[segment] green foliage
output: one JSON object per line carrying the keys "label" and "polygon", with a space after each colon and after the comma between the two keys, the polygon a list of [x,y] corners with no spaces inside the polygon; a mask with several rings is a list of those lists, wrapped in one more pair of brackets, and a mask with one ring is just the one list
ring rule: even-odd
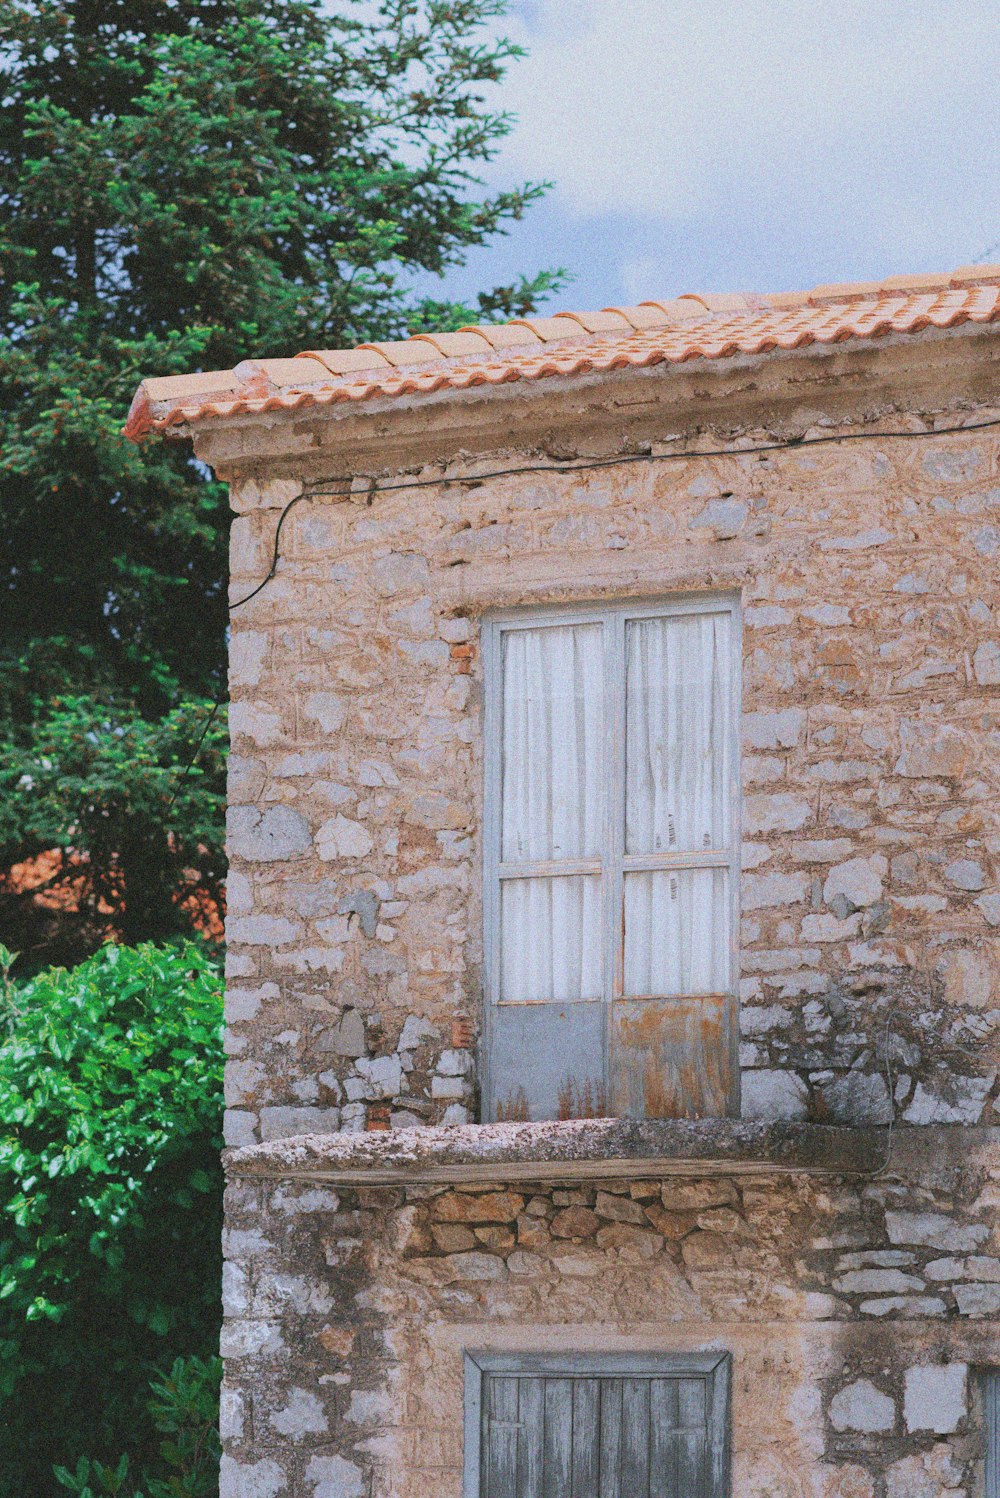
{"label": "green foliage", "polygon": [[[142,1371],[188,1354],[211,1356],[217,1344],[219,1324],[222,1075],[221,982],[215,963],[202,946],[106,948],[72,971],[49,969],[21,986],[6,1011],[14,1016],[0,1056],[0,1492],[49,1493],[53,1460],[70,1467],[82,1457],[112,1465],[128,1450],[137,1470],[152,1470],[164,1460],[143,1410]],[[169,1400],[194,1394],[180,1375],[160,1384],[160,1427],[182,1453],[194,1427],[167,1429]]]}
{"label": "green foliage", "polygon": [[[411,290],[416,272],[441,273],[519,218],[543,188],[535,183],[487,194],[478,178],[511,124],[485,98],[518,50],[492,33],[504,0],[383,0],[378,6],[305,0],[5,0],[0,17],[0,492],[5,522],[5,639],[0,647],[0,740],[11,746],[7,768],[44,733],[62,734],[66,698],[90,725],[143,721],[162,743],[181,703],[216,698],[225,689],[225,493],[181,445],[155,442],[138,449],[120,436],[124,412],[141,376],[231,366],[242,359],[403,335],[409,329],[528,311],[559,279],[551,272],[482,294],[477,308],[427,300]],[[95,877],[87,899],[114,902],[112,925],[131,938],[163,931],[166,819],[162,799],[153,866],[124,885],[112,863],[127,856],[107,838],[87,843]],[[48,832],[31,797],[19,797],[5,827],[5,858],[27,857]],[[64,789],[67,827],[87,822],[86,786],[72,774]],[[204,805],[203,841],[219,847],[219,763]],[[150,924],[129,906],[147,875],[157,892]],[[15,943],[37,947],[37,936],[16,930]],[[0,910],[8,935],[15,915]]]}
{"label": "green foliage", "polygon": [[[66,857],[54,868],[53,880],[75,879],[79,920],[96,931],[111,921],[124,940],[170,937],[185,925],[184,897],[221,899],[226,865],[221,831],[224,820],[225,712],[220,710],[204,733],[211,703],[184,700],[160,719],[149,721],[135,709],[83,696],[38,703],[31,743],[0,743],[0,866],[48,849],[62,849]],[[198,761],[184,773],[201,738]]]}
{"label": "green foliage", "polygon": [[0,942],[0,1037],[5,1037],[14,1031],[20,1014],[18,996],[18,986],[11,976],[12,969],[20,954],[10,950]]}
{"label": "green foliage", "polygon": [[82,1498],[104,1498],[104,1494],[126,1498],[217,1498],[219,1465],[218,1410],[222,1364],[218,1358],[201,1358],[176,1359],[170,1373],[153,1379],[147,1407],[154,1428],[168,1438],[159,1443],[160,1468],[165,1475],[158,1476],[146,1471],[139,1479],[142,1488],[136,1488],[130,1475],[130,1458],[124,1453],[114,1466],[81,1456],[73,1472],[57,1464],[53,1472],[61,1486]]}

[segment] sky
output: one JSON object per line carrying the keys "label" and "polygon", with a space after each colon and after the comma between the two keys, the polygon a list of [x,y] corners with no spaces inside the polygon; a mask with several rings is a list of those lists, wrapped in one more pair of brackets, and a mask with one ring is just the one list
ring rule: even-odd
{"label": "sky", "polygon": [[564,266],[575,278],[556,298],[560,306],[593,308],[696,291],[799,289],[823,282],[871,279],[902,271],[939,271],[1000,255],[1000,11],[997,0],[513,0],[502,29],[529,50],[495,93],[496,104],[514,112],[518,120],[488,178],[496,186],[527,178],[553,180],[553,190],[506,238],[476,252],[432,292],[458,297],[545,266]]}

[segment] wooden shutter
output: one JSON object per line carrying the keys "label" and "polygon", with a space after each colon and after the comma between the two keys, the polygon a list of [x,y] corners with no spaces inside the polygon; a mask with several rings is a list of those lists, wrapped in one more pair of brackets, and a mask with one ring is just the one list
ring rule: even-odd
{"label": "wooden shutter", "polygon": [[486,1374],[483,1387],[480,1498],[724,1498],[725,1409],[716,1407],[720,1392],[711,1376],[679,1374],[594,1376],[522,1375]]}
{"label": "wooden shutter", "polygon": [[982,1380],[983,1408],[986,1443],[985,1474],[985,1498],[1000,1498],[1000,1371],[989,1371],[984,1374]]}

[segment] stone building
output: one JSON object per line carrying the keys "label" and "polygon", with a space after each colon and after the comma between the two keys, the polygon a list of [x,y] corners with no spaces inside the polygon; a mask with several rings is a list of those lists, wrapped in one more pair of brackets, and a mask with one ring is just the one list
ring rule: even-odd
{"label": "stone building", "polygon": [[1000,1119],[998,1113],[1000,778],[1000,266],[772,296],[690,296],[273,360],[142,385],[127,430],[189,436],[233,495],[226,1280],[223,1498],[994,1498],[1000,1493]]}

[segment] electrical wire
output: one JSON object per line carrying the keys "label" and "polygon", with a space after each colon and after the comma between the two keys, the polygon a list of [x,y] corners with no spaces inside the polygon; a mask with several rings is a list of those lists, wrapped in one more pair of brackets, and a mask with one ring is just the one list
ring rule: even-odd
{"label": "electrical wire", "polygon": [[170,814],[179,796],[185,782],[196,761],[213,722],[217,714],[223,705],[226,698],[219,696],[208,714],[194,749],[187,761],[167,805],[165,816]]}
{"label": "electrical wire", "polygon": [[[895,1080],[892,1068],[891,1048],[893,1039],[897,1038],[898,1032],[892,1028],[897,1006],[891,1003],[885,1018],[883,1035],[884,1069],[888,1096],[889,1112],[887,1123],[885,1155],[881,1165],[870,1172],[861,1172],[877,1179],[888,1173],[893,1160],[897,1112],[895,1094]],[[934,1045],[934,1059],[961,1056],[978,1063],[982,1058],[975,1052],[952,1041],[946,1045]]]}
{"label": "electrical wire", "polygon": [[[368,504],[379,494],[458,484],[473,486],[492,479],[539,474],[568,475],[645,462],[689,461],[700,458],[742,458],[780,451],[801,451],[810,447],[864,440],[917,440],[1000,427],[1000,417],[980,422],[929,429],[834,433],[812,438],[787,439],[735,450],[731,447],[680,452],[624,454],[609,458],[559,464],[543,463],[517,465],[476,473],[417,478],[386,483],[373,482],[368,492]],[[231,605],[231,613],[257,597],[275,576],[280,560],[280,537],[285,522],[293,507],[308,498],[349,498],[352,493],[351,481],[343,481],[335,488],[321,487],[332,480],[320,480],[293,497],[280,513],[274,536],[271,563],[266,576],[252,591]],[[884,1036],[885,1072],[890,1113],[883,1162],[870,1174],[874,1180],[889,1172],[894,1154],[895,1112],[891,1048],[893,1009],[886,1015]],[[222,700],[212,710],[193,755],[181,778],[181,785],[196,757]]]}
{"label": "electrical wire", "polygon": [[[492,479],[537,474],[567,475],[641,463],[687,462],[705,458],[743,458],[780,451],[802,451],[816,446],[867,440],[925,439],[1000,427],[1000,418],[992,418],[985,421],[930,429],[833,433],[811,438],[790,438],[743,448],[732,447],[652,453],[619,454],[614,457],[562,463],[539,463],[516,465],[475,473],[416,478],[384,483],[373,481],[368,491],[368,503],[372,503],[377,495],[415,489],[459,485],[474,486]],[[337,488],[324,488],[334,479],[320,479],[314,484],[306,486],[285,505],[279,516],[273,541],[271,561],[267,574],[256,587],[230,605],[230,614],[255,599],[275,577],[281,559],[280,542],[285,521],[294,507],[304,500],[314,498],[351,498],[352,480],[340,480]],[[211,709],[194,751],[185,765],[168,807],[172,807],[197,758],[211,725],[225,699],[220,697]]]}
{"label": "electrical wire", "polygon": [[[373,482],[368,492],[369,504],[379,494],[429,487],[478,484],[491,479],[542,473],[564,475],[638,463],[681,461],[720,457],[739,458],[779,451],[799,451],[819,445],[865,440],[894,439],[923,439],[1000,427],[1000,418],[992,418],[982,422],[931,429],[872,432],[833,433],[813,438],[794,438],[738,449],[732,447],[679,452],[622,454],[609,458],[579,461],[565,464],[545,463],[518,465],[478,473],[417,478],[389,483]],[[274,577],[280,560],[280,536],[286,518],[295,505],[308,497],[349,498],[352,492],[350,480],[343,480],[336,489],[319,487],[333,480],[321,479],[303,489],[286,504],[279,517],[274,538],[271,565],[265,578],[248,594],[230,605],[230,613],[242,607],[258,595]]]}
{"label": "electrical wire", "polygon": [[272,559],[270,568],[267,574],[260,584],[244,597],[230,605],[230,613],[243,606],[259,594],[273,578],[276,572],[280,558],[280,542],[281,530],[288,515],[295,505],[304,499],[312,497],[314,491],[306,488],[288,502],[280,514],[274,537]]}

